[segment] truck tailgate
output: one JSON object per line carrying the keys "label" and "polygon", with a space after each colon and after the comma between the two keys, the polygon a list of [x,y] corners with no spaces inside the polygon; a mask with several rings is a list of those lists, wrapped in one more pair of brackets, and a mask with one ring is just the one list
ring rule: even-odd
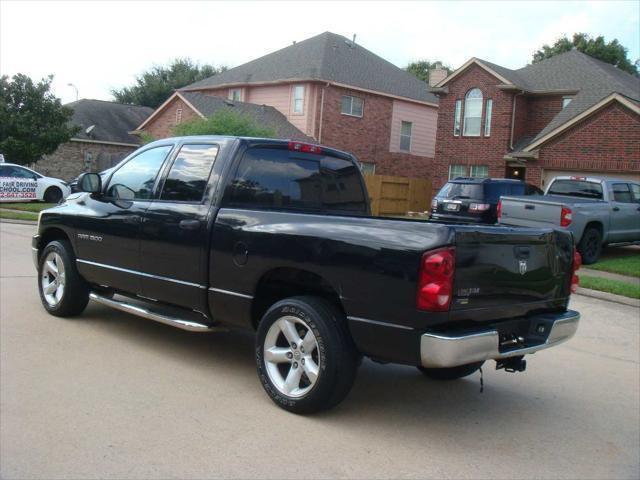
{"label": "truck tailgate", "polygon": [[509,225],[530,226],[551,225],[559,226],[563,203],[535,197],[501,197],[501,211],[499,223]]}
{"label": "truck tailgate", "polygon": [[[461,227],[455,226],[456,264],[454,283],[454,293],[451,310],[488,309],[495,318],[499,316],[501,307],[516,307],[523,313],[564,301],[569,297],[573,255],[573,241],[570,233],[544,228],[533,229],[500,227]],[[531,309],[526,308],[526,304],[531,304]]]}

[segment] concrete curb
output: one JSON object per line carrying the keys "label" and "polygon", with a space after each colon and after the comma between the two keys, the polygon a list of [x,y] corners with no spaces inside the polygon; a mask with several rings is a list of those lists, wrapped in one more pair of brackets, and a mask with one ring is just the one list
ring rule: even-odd
{"label": "concrete curb", "polygon": [[16,219],[12,219],[0,218],[0,223],[4,223],[28,225],[37,225],[37,221],[33,221]]}
{"label": "concrete curb", "polygon": [[625,305],[640,308],[640,300],[627,297],[606,292],[603,292],[579,287],[576,293],[580,295],[607,301]]}
{"label": "concrete curb", "polygon": [[631,276],[625,275],[602,271],[590,269],[585,267],[580,267],[579,274],[591,277],[602,278],[622,282],[634,284],[640,284],[640,278]]}

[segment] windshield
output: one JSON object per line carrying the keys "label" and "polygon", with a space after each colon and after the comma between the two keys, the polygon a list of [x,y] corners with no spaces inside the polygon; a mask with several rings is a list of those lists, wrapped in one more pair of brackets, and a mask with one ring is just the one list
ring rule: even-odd
{"label": "windshield", "polygon": [[456,183],[450,182],[443,186],[437,195],[437,198],[442,199],[481,199],[484,197],[483,192],[483,185],[478,183]]}
{"label": "windshield", "polygon": [[551,185],[547,193],[550,195],[556,195],[571,196],[595,199],[603,199],[603,194],[602,185],[599,183],[583,180],[571,179],[565,180],[555,180]]}

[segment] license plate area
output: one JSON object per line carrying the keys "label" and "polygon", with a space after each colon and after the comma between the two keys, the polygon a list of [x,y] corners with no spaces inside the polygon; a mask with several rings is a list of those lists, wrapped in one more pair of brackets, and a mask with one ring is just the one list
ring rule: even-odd
{"label": "license plate area", "polygon": [[445,203],[445,210],[451,212],[455,212],[459,211],[460,207],[460,204],[456,203]]}

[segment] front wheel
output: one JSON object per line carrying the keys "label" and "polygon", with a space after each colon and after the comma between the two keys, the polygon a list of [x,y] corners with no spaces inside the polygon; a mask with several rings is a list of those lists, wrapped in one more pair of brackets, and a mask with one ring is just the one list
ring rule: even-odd
{"label": "front wheel", "polygon": [[80,314],[86,308],[89,298],[89,287],[77,271],[74,253],[68,241],[52,241],[44,249],[39,259],[38,280],[38,288],[42,304],[47,312],[55,316],[67,317]]}
{"label": "front wheel", "polygon": [[344,314],[331,303],[316,297],[301,296],[282,300],[273,305],[263,317],[258,327],[255,350],[258,374],[265,391],[279,407],[295,413],[311,413],[333,407],[345,398],[353,384],[359,360],[359,356],[347,330]]}
{"label": "front wheel", "polygon": [[439,380],[454,380],[469,376],[481,368],[484,363],[484,361],[453,367],[445,368],[435,368],[417,367],[424,375],[432,379]]}

